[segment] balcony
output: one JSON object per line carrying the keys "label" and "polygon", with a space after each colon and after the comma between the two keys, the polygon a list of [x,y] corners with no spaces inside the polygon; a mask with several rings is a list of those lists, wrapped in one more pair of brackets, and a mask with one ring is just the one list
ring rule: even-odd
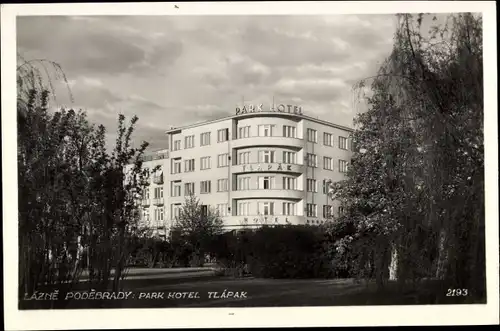
{"label": "balcony", "polygon": [[149,199],[142,199],[141,201],[141,205],[144,206],[149,206],[151,202],[151,200]]}
{"label": "balcony", "polygon": [[300,200],[304,198],[304,191],[300,190],[273,189],[259,189],[255,190],[237,190],[231,192],[231,198],[236,199],[251,199],[258,198],[279,199],[296,200]]}
{"label": "balcony", "polygon": [[303,139],[286,137],[280,136],[253,136],[255,137],[241,138],[232,141],[231,146],[233,148],[238,148],[260,146],[282,146],[293,147],[297,149],[300,149],[304,147],[304,143]]}
{"label": "balcony", "polygon": [[153,176],[153,183],[156,184],[160,185],[164,183],[163,179],[163,175],[161,172],[161,174]]}
{"label": "balcony", "polygon": [[269,172],[276,173],[274,172],[283,173],[293,173],[300,174],[304,172],[304,166],[299,164],[274,163],[250,163],[247,164],[232,165],[232,173],[238,174],[239,173]]}
{"label": "balcony", "polygon": [[169,158],[168,150],[163,152],[151,155],[146,155],[141,157],[141,159],[143,162],[147,162],[149,161],[165,159]]}
{"label": "balcony", "polygon": [[164,198],[154,198],[153,201],[153,205],[158,206],[164,205]]}

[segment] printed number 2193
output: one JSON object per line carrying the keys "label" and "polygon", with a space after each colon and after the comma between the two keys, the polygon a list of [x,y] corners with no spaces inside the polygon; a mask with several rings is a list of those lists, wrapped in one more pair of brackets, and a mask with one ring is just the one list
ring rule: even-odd
{"label": "printed number 2193", "polygon": [[467,296],[468,294],[468,289],[448,289],[446,296]]}

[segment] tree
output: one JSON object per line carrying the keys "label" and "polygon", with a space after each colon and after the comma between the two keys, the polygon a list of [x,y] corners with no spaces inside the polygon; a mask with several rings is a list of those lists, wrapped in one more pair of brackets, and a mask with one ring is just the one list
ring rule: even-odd
{"label": "tree", "polygon": [[206,254],[209,253],[209,249],[211,244],[216,237],[223,232],[223,222],[216,211],[208,206],[202,205],[200,201],[194,194],[187,196],[181,208],[180,215],[171,230],[173,234],[177,234],[184,244],[191,248],[193,252],[194,258],[198,260],[197,264],[202,265]]}
{"label": "tree", "polygon": [[[338,242],[339,250],[356,258],[359,273],[374,265],[378,282],[381,287],[387,278],[391,258],[398,279],[403,286],[408,279],[414,283],[425,277],[445,279],[447,286],[473,288],[479,293],[484,293],[485,284],[484,227],[484,185],[482,45],[482,19],[472,14],[459,14],[450,16],[446,24],[433,26],[429,34],[421,31],[422,23],[429,15],[400,15],[392,53],[372,81],[372,95],[368,100],[370,109],[356,118],[357,129],[352,137],[357,149],[354,153],[346,181],[333,185],[331,197],[340,200],[347,210],[341,221],[354,223],[356,229]],[[357,87],[364,86],[365,79]]]}
{"label": "tree", "polygon": [[[20,259],[19,294],[21,298],[32,293],[44,285],[55,285],[61,290],[68,290],[77,282],[84,267],[89,270],[90,286],[96,285],[101,288],[108,288],[111,270],[115,271],[112,288],[117,289],[124,271],[129,253],[127,249],[131,235],[137,230],[138,213],[134,198],[147,184],[141,158],[148,143],[144,143],[138,148],[131,148],[131,138],[137,118],[132,119],[130,126],[124,125],[125,117],[120,115],[118,121],[118,132],[116,144],[111,153],[106,150],[105,141],[106,129],[102,125],[97,127],[87,121],[85,112],[71,110],[49,111],[49,91],[42,85],[35,85],[31,78],[27,80],[32,83],[26,94],[18,93],[18,133],[19,255]],[[18,69],[18,81],[24,81],[25,70]],[[36,77],[38,71],[33,71],[28,77]],[[124,165],[133,163],[124,173]]]}

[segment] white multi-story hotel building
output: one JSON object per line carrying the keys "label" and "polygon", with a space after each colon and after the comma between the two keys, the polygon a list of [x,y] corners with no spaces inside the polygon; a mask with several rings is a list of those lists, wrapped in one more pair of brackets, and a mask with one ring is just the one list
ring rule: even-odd
{"label": "white multi-story hotel building", "polygon": [[343,180],[351,154],[350,128],[303,115],[300,107],[280,105],[273,111],[262,111],[262,106],[237,109],[236,115],[216,120],[166,130],[166,148],[145,160],[144,166],[151,169],[160,164],[162,172],[151,178],[151,185],[143,198],[144,218],[154,228],[168,230],[174,219],[178,216],[185,198],[190,193],[194,193],[204,205],[211,206],[218,211],[228,230],[264,225],[305,224],[317,225],[341,212],[341,207],[327,196],[329,181]]}

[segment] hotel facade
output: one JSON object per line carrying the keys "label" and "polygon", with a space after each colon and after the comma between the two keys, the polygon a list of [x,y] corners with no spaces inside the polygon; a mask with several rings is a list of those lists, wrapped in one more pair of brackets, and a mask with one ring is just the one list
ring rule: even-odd
{"label": "hotel facade", "polygon": [[351,155],[350,128],[303,115],[301,107],[286,105],[271,106],[264,111],[262,105],[256,106],[251,105],[236,109],[236,115],[216,120],[166,130],[166,144],[167,148],[145,158],[143,167],[152,169],[158,166],[162,169],[151,177],[151,184],[140,201],[143,209],[143,221],[158,233],[167,235],[171,226],[180,213],[185,197],[192,193],[198,197],[203,205],[216,210],[222,219],[227,230],[233,230],[270,225],[300,224],[318,225],[335,218],[342,210],[336,201],[332,201],[328,196],[329,183],[344,179]]}

